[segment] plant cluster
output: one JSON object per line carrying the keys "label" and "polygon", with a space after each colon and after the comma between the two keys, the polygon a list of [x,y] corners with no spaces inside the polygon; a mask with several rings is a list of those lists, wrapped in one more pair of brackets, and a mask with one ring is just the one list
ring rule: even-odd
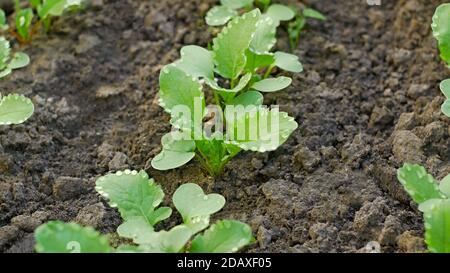
{"label": "plant cluster", "polygon": [[[423,212],[425,228],[425,240],[428,246],[429,252],[444,253],[450,253],[450,175],[447,176],[439,182],[431,175],[420,165],[406,163],[403,167],[398,170],[398,179],[411,197],[419,206],[419,210]],[[450,4],[442,4],[437,8],[433,18],[432,28],[433,34],[437,40],[442,59],[450,66]],[[450,117],[450,78],[441,82],[440,87],[447,99],[442,106],[442,112],[448,117]]]}
{"label": "plant cluster", "polygon": [[425,240],[428,246],[429,251],[437,253],[450,253],[450,201],[450,174],[439,182],[435,180],[432,175],[428,174],[422,166],[415,164],[410,164],[406,163],[403,167],[398,170],[398,179],[411,197],[419,206],[419,210],[424,213],[425,235]]}
{"label": "plant cluster", "polygon": [[[67,11],[79,9],[81,7],[83,0],[31,0],[25,1],[15,0],[15,14],[14,21],[15,31],[11,30],[12,34],[17,37],[19,41],[24,42],[30,41],[32,37],[38,30],[43,25],[45,32],[49,31],[51,26],[52,18],[63,15]],[[6,30],[10,28],[4,11],[0,9],[0,29]],[[36,14],[38,19],[33,20]],[[22,8],[23,5],[27,8]]]}
{"label": "plant cluster", "polygon": [[[302,10],[298,10],[294,7],[287,6],[279,4],[271,4],[271,0],[220,0],[221,5],[216,6],[209,10],[206,16],[206,23],[210,26],[220,26],[224,25],[230,20],[236,17],[240,14],[240,11],[249,11],[258,6],[263,13],[261,17],[256,34],[257,35],[265,36],[265,39],[270,40],[274,44],[276,41],[276,31],[277,29],[283,21],[288,22],[287,30],[289,37],[291,48],[293,51],[298,45],[301,33],[305,26],[308,18],[324,21],[326,18],[323,14],[318,11],[311,8],[306,8]],[[256,40],[254,43],[254,47],[258,47]],[[263,43],[263,47],[267,45]]]}
{"label": "plant cluster", "polygon": [[[0,125],[21,124],[30,117],[34,111],[34,107],[30,99],[27,98],[22,95],[15,94],[11,94],[2,97],[0,93]],[[0,78],[6,77],[8,75],[14,70],[27,66],[30,60],[28,56],[22,52],[11,53],[10,43],[4,37],[0,37]]]}
{"label": "plant cluster", "polygon": [[[212,51],[193,45],[181,48],[181,59],[164,67],[160,74],[160,104],[171,116],[171,123],[175,129],[162,138],[163,151],[152,160],[152,166],[159,170],[166,170],[180,167],[196,157],[205,169],[213,176],[219,175],[228,161],[244,149],[259,152],[273,151],[286,141],[289,136],[298,126],[294,119],[284,112],[280,112],[276,109],[269,109],[263,106],[263,93],[279,91],[287,87],[292,83],[291,78],[285,76],[271,77],[271,73],[275,67],[291,72],[301,72],[303,68],[297,56],[282,52],[271,52],[274,42],[271,32],[262,32],[259,26],[268,22],[261,19],[261,12],[257,9],[232,19],[213,41]],[[206,101],[203,89],[206,85],[212,93],[217,108],[205,107]],[[227,130],[220,130],[225,126]]]}
{"label": "plant cluster", "polygon": [[99,233],[90,227],[83,227],[75,223],[64,223],[60,221],[51,221],[37,228],[35,234],[37,252],[63,253],[67,252],[90,253],[124,252],[129,253],[178,253],[182,252],[197,253],[223,253],[234,252],[254,241],[250,226],[238,221],[219,220],[210,226],[210,219],[211,215],[221,210],[225,203],[224,197],[218,194],[204,194],[203,190],[196,184],[189,183],[181,185],[174,194],[172,199],[174,206],[181,215],[183,223],[168,230],[155,231],[155,226],[162,221],[170,217],[172,213],[172,209],[168,207],[159,207],[165,195],[160,186],[150,179],[145,171],[134,171],[126,170],[100,177],[96,182],[96,191],[108,199],[111,207],[117,207],[124,221],[117,229],[118,235],[129,240],[132,240],[133,244],[123,244],[114,249],[110,244],[108,237]]}

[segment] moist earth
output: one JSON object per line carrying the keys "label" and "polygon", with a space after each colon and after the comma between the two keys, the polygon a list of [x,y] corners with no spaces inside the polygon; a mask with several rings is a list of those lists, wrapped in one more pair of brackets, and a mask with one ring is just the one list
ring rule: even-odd
{"label": "moist earth", "polygon": [[[293,85],[284,91],[266,96],[264,104],[276,104],[296,118],[299,127],[285,144],[274,152],[259,154],[245,151],[230,163],[221,177],[214,179],[205,174],[195,161],[177,170],[161,172],[151,168],[150,161],[161,149],[159,138],[169,130],[169,117],[158,104],[158,75],[162,66],[177,59],[181,46],[189,44],[206,46],[215,32],[204,24],[204,14],[216,1],[186,0],[150,1],[126,0],[93,0],[91,6],[84,11],[55,20],[51,33],[36,36],[31,44],[19,46],[33,59],[29,67],[16,71],[0,83],[3,93],[16,92],[32,98],[37,112],[23,125],[0,127],[0,252],[33,252],[33,230],[42,223],[54,219],[89,225],[115,238],[114,231],[121,222],[120,216],[94,190],[95,179],[106,173],[127,168],[146,170],[166,191],[165,205],[171,205],[170,198],[177,187],[186,182],[197,182],[205,191],[220,193],[228,200],[225,206],[213,219],[235,219],[250,223],[257,241],[242,251],[250,252],[425,252],[421,214],[396,179],[396,169],[406,162],[421,163],[438,179],[450,172],[449,120],[440,113],[440,106],[444,99],[438,88],[439,81],[448,77],[447,69],[440,59],[430,28],[432,14],[440,1],[399,0],[382,2],[380,6],[371,6],[361,0],[338,1],[328,0],[312,0],[302,2],[328,15],[327,22],[309,21],[294,52],[304,64],[305,72],[293,75]],[[278,50],[289,51],[287,33],[280,29]],[[161,229],[173,226],[180,218],[175,217],[162,224]],[[300,6],[299,1],[279,1]]]}

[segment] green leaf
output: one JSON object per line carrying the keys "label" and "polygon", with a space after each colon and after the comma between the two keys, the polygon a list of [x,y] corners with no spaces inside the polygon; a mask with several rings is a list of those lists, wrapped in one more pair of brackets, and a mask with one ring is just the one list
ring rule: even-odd
{"label": "green leaf", "polygon": [[433,17],[433,21],[431,26],[432,28],[434,37],[437,39],[442,59],[450,66],[450,3],[445,3],[447,4],[442,4],[437,8]]}
{"label": "green leaf", "polygon": [[246,58],[245,53],[248,48],[256,30],[256,26],[260,16],[260,11],[256,9],[232,20],[213,41],[214,62],[215,62],[218,73],[225,78],[231,79],[235,79],[240,75],[246,64]]}
{"label": "green leaf", "polygon": [[282,52],[276,52],[274,56],[275,56],[275,65],[280,68],[287,71],[297,73],[299,73],[303,71],[303,67],[299,60],[298,56],[295,55]]}
{"label": "green leaf", "polygon": [[280,76],[281,77],[274,78],[270,78],[262,80],[253,84],[251,87],[256,90],[263,92],[273,92],[281,90],[288,87],[292,82],[292,79],[288,77]]}
{"label": "green leaf", "polygon": [[450,79],[446,79],[440,83],[440,89],[445,96],[446,98],[446,100],[441,107],[441,111],[448,117],[450,117]]}
{"label": "green leaf", "polygon": [[175,63],[177,67],[184,71],[188,75],[198,78],[214,78],[214,65],[212,55],[210,51],[201,47],[193,45],[185,46],[181,49],[181,59]]}
{"label": "green leaf", "polygon": [[251,90],[244,93],[236,97],[231,101],[229,105],[233,105],[238,106],[236,105],[241,105],[245,107],[251,105],[259,106],[262,105],[263,101],[263,96],[260,92]]}
{"label": "green leaf", "polygon": [[29,32],[33,17],[34,16],[33,11],[31,8],[26,8],[28,9],[23,9],[18,12],[15,19],[16,26],[18,34],[25,40],[29,40],[30,36],[29,38],[30,33]]}
{"label": "green leaf", "polygon": [[447,79],[443,81],[440,84],[440,89],[447,99],[450,99],[450,79]]}
{"label": "green leaf", "polygon": [[225,113],[227,122],[227,140],[224,142],[228,144],[233,144],[245,150],[264,152],[276,150],[280,146],[287,140],[289,136],[298,126],[293,117],[289,117],[286,112],[279,112],[277,108],[269,109],[261,106],[257,107],[241,109],[238,108],[231,111],[228,106]]}
{"label": "green leaf", "polygon": [[269,54],[271,49],[276,43],[276,30],[279,25],[279,21],[274,21],[271,17],[267,15],[263,15],[257,24],[257,28],[253,38],[250,45],[250,49],[257,54]]}
{"label": "green leaf", "polygon": [[192,242],[189,252],[192,253],[229,253],[236,252],[243,247],[249,244],[253,239],[251,228],[247,225],[238,221],[221,220],[217,222],[202,234],[197,235]]}
{"label": "green leaf", "polygon": [[99,194],[108,199],[111,207],[117,207],[121,215],[124,220],[136,219],[135,217],[143,217],[149,225],[153,226],[159,222],[169,217],[171,213],[171,209],[166,207],[156,209],[163,200],[164,194],[160,186],[155,183],[153,179],[149,179],[148,174],[144,171],[139,172],[135,171],[126,170],[103,176],[96,181],[96,189]]}
{"label": "green leaf", "polygon": [[[132,217],[121,224],[117,229],[117,233],[122,237],[132,239],[134,243],[139,244],[146,241],[153,236],[154,231],[154,227],[148,223],[148,221],[143,217],[136,216],[138,217]],[[170,208],[165,208],[168,209],[170,210]]]}
{"label": "green leaf", "polygon": [[160,74],[160,104],[167,112],[171,113],[174,107],[182,105],[187,106],[193,115],[196,104],[195,106],[195,98],[199,98],[204,104],[204,97],[201,84],[197,79],[192,76],[187,74],[175,64],[170,64],[163,68]]}
{"label": "green leaf", "polygon": [[30,99],[27,98],[22,95],[14,94],[10,94],[7,96],[2,98],[0,102],[0,125],[19,124],[25,122],[29,118],[30,118],[34,111],[34,106]]}
{"label": "green leaf", "polygon": [[421,204],[420,208],[424,214],[425,236],[425,240],[431,253],[450,253],[450,200],[446,199],[431,199],[422,204]]}
{"label": "green leaf", "polygon": [[314,9],[310,8],[306,8],[303,10],[303,14],[305,17],[319,20],[323,21],[327,20],[327,17],[325,15],[318,11]]}
{"label": "green leaf", "polygon": [[30,63],[30,59],[28,55],[22,52],[16,52],[14,55],[14,56],[8,65],[8,68],[13,69],[17,69],[22,68],[26,66]]}
{"label": "green leaf", "polygon": [[215,6],[207,12],[206,19],[205,17],[206,23],[210,26],[221,26],[227,23],[229,20],[238,15],[237,11],[226,6]]}
{"label": "green leaf", "polygon": [[439,184],[439,190],[448,197],[450,196],[450,174],[443,178]]}
{"label": "green leaf", "polygon": [[441,111],[448,117],[450,117],[450,99],[447,100],[443,103],[441,107]]}
{"label": "green leaf", "polygon": [[10,43],[4,37],[0,37],[0,70],[2,70],[6,68],[10,57]]}
{"label": "green leaf", "polygon": [[292,50],[293,50],[298,46],[301,32],[303,29],[306,23],[305,17],[303,16],[297,16],[295,20],[295,21],[289,23],[288,27],[288,31],[291,49]]}
{"label": "green leaf", "polygon": [[38,9],[38,14],[41,19],[46,19],[49,15],[56,16],[60,16],[68,9],[72,7],[80,6],[82,1],[83,0],[45,0],[42,5],[40,9]]}
{"label": "green leaf", "polygon": [[295,16],[295,12],[290,8],[284,5],[276,4],[274,4],[269,7],[267,11],[267,15],[271,17],[275,22],[292,20]]}
{"label": "green leaf", "polygon": [[37,252],[42,253],[107,253],[111,251],[107,237],[102,235],[90,227],[83,227],[75,223],[65,223],[58,221],[51,221],[38,227],[35,231],[35,236],[36,244],[35,248]]}
{"label": "green leaf", "polygon": [[271,54],[257,54],[251,51],[252,50],[247,50],[246,53],[247,62],[246,63],[245,71],[252,73],[255,73],[257,69],[268,67],[274,63],[275,61],[274,55],[270,53]]}
{"label": "green leaf", "polygon": [[209,79],[205,79],[205,83],[209,86],[216,91],[220,92],[229,93],[236,93],[244,89],[250,81],[252,76],[252,74],[251,73],[247,73],[240,79],[238,83],[234,88],[230,89],[224,88],[219,86],[217,82],[213,80]]}
{"label": "green leaf", "polygon": [[152,167],[158,170],[167,170],[177,168],[183,166],[195,157],[195,141],[191,140],[184,140],[180,132],[172,132],[163,136],[161,141],[163,146],[162,150],[151,162]]}
{"label": "green leaf", "polygon": [[184,247],[191,237],[192,233],[190,229],[184,225],[180,225],[172,228],[171,230],[167,231],[154,232],[152,236],[148,236],[150,237],[139,246],[144,252],[151,253],[178,253],[182,251]]}
{"label": "green leaf", "polygon": [[221,0],[221,5],[225,6],[232,9],[240,9],[242,8],[251,6],[253,4],[254,0]]}
{"label": "green leaf", "polygon": [[222,209],[225,204],[225,198],[219,194],[211,194],[205,195],[201,187],[196,184],[188,183],[180,186],[173,195],[173,203],[182,216],[184,223],[192,229],[193,233],[195,233],[207,227],[209,223],[209,216]]}
{"label": "green leaf", "polygon": [[411,164],[405,163],[402,168],[398,169],[397,174],[398,179],[415,202],[419,204],[431,199],[435,199],[446,198],[444,194],[440,192],[436,180],[429,174],[426,171],[422,166],[415,164]]}

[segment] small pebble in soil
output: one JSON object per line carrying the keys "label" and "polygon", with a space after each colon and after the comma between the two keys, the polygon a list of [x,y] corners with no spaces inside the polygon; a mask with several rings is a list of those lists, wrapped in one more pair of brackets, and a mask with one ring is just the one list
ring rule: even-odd
{"label": "small pebble in soil", "polygon": [[54,185],[53,186],[53,194],[57,199],[64,200],[68,200],[76,198],[80,196],[83,192],[83,183],[82,179],[70,177],[66,177],[64,176],[62,177],[58,177],[55,181]]}

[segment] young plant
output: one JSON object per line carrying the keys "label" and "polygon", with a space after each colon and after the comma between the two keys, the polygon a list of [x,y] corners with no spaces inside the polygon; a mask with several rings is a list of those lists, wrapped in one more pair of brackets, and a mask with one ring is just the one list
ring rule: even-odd
{"label": "young plant", "polygon": [[[220,26],[224,25],[230,20],[239,15],[239,11],[242,10],[248,11],[254,8],[254,6],[259,7],[263,14],[257,27],[257,35],[265,36],[271,47],[276,43],[276,31],[277,29],[283,21],[292,21],[288,24],[287,31],[288,31],[291,48],[293,51],[298,45],[300,35],[306,24],[306,20],[309,18],[320,20],[326,20],[326,17],[321,13],[316,10],[310,8],[306,8],[299,12],[296,8],[278,4],[271,4],[271,0],[221,0],[221,5],[216,6],[209,10],[205,18],[206,22],[209,26]],[[269,44],[265,44],[261,46],[266,46]],[[254,46],[258,47],[255,42]]]}
{"label": "young plant", "polygon": [[[27,8],[23,9],[21,7],[20,1],[16,0],[15,10],[16,8],[15,24],[17,32],[21,41],[29,41],[40,26],[43,25],[45,32],[49,31],[51,24],[52,18],[63,15],[65,12],[76,9],[81,7],[83,0],[31,0],[27,1]],[[33,19],[36,12],[38,18],[37,22],[33,25]]]}
{"label": "young plant", "polygon": [[398,170],[398,178],[401,183],[414,201],[419,204],[419,210],[423,212],[425,228],[425,240],[428,246],[429,252],[440,253],[450,253],[450,174],[439,182],[434,179],[432,175],[428,174],[422,166],[415,164],[406,164]]}
{"label": "young plant", "polygon": [[[433,17],[432,28],[434,37],[437,39],[440,52],[441,59],[447,63],[450,67],[450,27],[449,29],[450,21],[450,3],[446,3],[441,5],[437,8]],[[448,117],[450,117],[450,78],[441,82],[440,87],[441,90],[445,96],[446,100],[443,104],[441,108],[442,112]]]}
{"label": "young plant", "polygon": [[[303,68],[296,56],[282,52],[270,53],[273,43],[272,36],[258,31],[258,26],[261,22],[259,9],[256,9],[232,20],[213,41],[212,51],[196,46],[186,46],[181,49],[181,59],[164,67],[160,74],[160,104],[171,116],[171,120],[174,130],[162,138],[163,149],[152,161],[152,166],[159,170],[167,170],[177,168],[187,163],[195,157],[211,175],[216,176],[220,174],[227,163],[242,150],[263,152],[276,150],[298,126],[294,119],[278,109],[269,109],[262,106],[263,98],[262,92],[274,92],[288,87],[291,83],[291,78],[283,76],[272,78],[270,73],[276,67],[292,72],[301,72]],[[216,106],[205,108],[205,95],[202,90],[206,85],[211,90]]]}
{"label": "young plant", "polygon": [[133,244],[120,245],[116,250],[109,245],[108,238],[89,227],[82,227],[74,223],[65,223],[58,221],[49,222],[37,228],[35,232],[36,244],[36,251],[56,253],[67,252],[89,253],[96,252],[158,253],[178,253],[182,252],[197,253],[214,253],[235,252],[250,243],[254,240],[249,226],[238,221],[220,220],[210,226],[210,216],[222,209],[226,201],[220,194],[211,194],[205,195],[203,191],[198,185],[190,183],[181,185],[173,195],[173,204],[182,217],[183,223],[168,230],[155,231],[155,225],[171,216],[173,210],[168,207],[159,207],[165,195],[160,186],[150,179],[145,171],[134,171],[126,170],[100,177],[96,182],[96,190],[103,196],[108,199],[111,207],[117,207],[124,221],[116,231],[121,237],[133,240]]}
{"label": "young plant", "polygon": [[11,57],[11,52],[10,43],[4,37],[0,37],[0,79],[10,74],[12,70],[22,68],[28,65],[30,61],[28,55],[22,52],[16,52]]}
{"label": "young plant", "polygon": [[[34,107],[31,100],[21,95],[16,94],[12,94],[2,97],[0,93],[0,125],[21,124],[30,117],[34,111]],[[11,53],[10,44],[4,37],[0,37],[0,79],[10,74],[12,70],[22,68],[29,64],[29,57],[25,53],[19,52],[14,53],[11,58]]]}
{"label": "young plant", "polygon": [[293,50],[298,47],[301,34],[306,25],[308,19],[314,19],[318,20],[323,21],[327,20],[327,17],[320,12],[314,9],[310,8],[306,8],[296,12],[296,16],[294,21],[290,22],[288,25],[287,31],[288,31],[291,50]]}

